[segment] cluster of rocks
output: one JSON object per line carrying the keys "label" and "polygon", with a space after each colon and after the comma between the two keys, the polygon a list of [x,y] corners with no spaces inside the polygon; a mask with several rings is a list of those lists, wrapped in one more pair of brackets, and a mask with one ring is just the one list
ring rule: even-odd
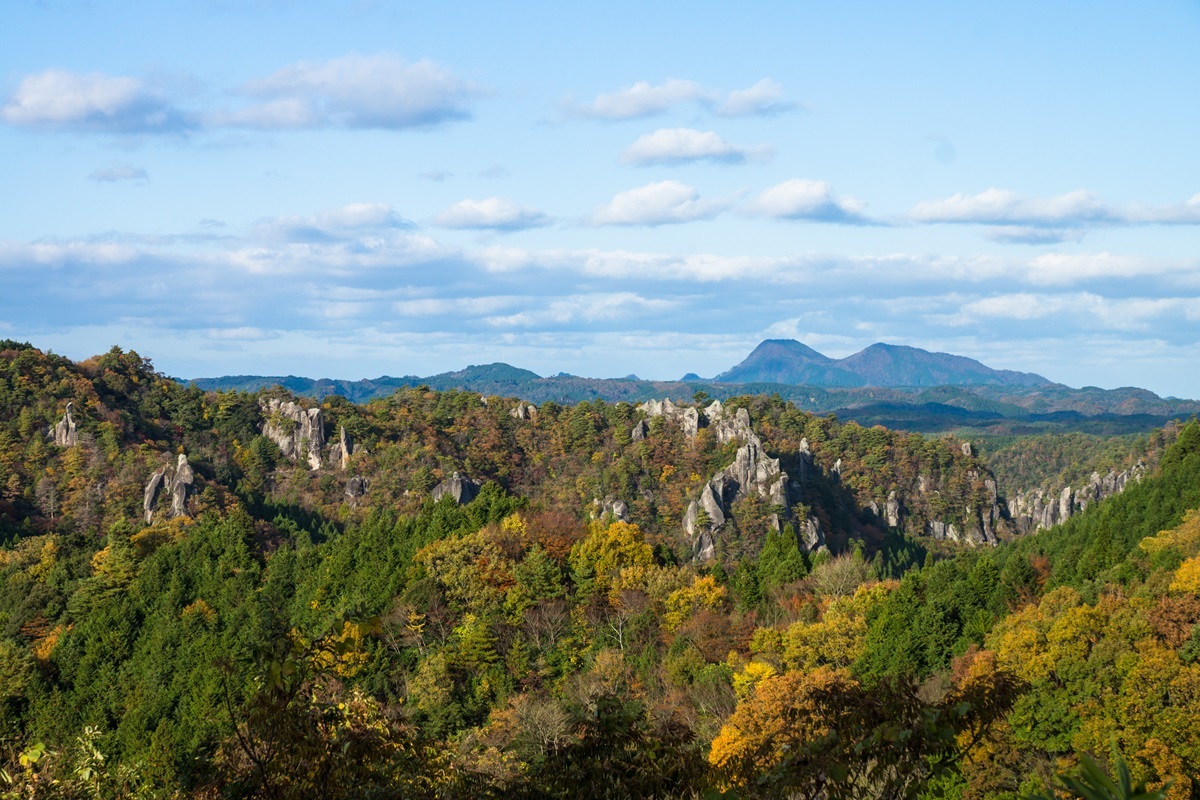
{"label": "cluster of rocks", "polygon": [[528,421],[536,419],[537,413],[537,408],[530,404],[519,403],[510,410],[509,414],[515,419],[522,421]]}
{"label": "cluster of rocks", "polygon": [[[968,509],[965,525],[939,520],[926,521],[925,533],[936,540],[945,540],[973,545],[994,545],[999,542],[997,530],[1004,516],[995,479],[989,474],[982,473],[978,470],[972,470],[967,473],[968,480],[973,484],[982,483],[986,494],[986,501],[978,506]],[[923,475],[918,477],[918,490],[920,494],[937,493],[930,478]],[[963,447],[964,454],[970,454],[968,442]]]}
{"label": "cluster of rocks", "polygon": [[[781,469],[779,460],[768,456],[750,424],[748,412],[743,408],[732,415],[716,400],[701,412],[694,408],[680,409],[668,400],[643,403],[638,409],[652,416],[660,415],[679,423],[686,437],[694,437],[702,425],[712,427],[719,442],[742,441],[732,463],[712,476],[700,491],[699,497],[691,501],[684,516],[683,528],[691,540],[695,559],[700,561],[711,560],[715,555],[716,536],[728,520],[732,504],[754,493],[771,504],[787,510],[789,504],[789,476]],[[779,526],[777,515],[774,521]]]}
{"label": "cluster of rocks", "polygon": [[1087,508],[1090,504],[1120,493],[1129,485],[1140,481],[1147,471],[1145,464],[1140,460],[1137,464],[1120,472],[1112,470],[1102,477],[1097,471],[1092,473],[1087,484],[1077,488],[1066,486],[1059,490],[1049,491],[1041,489],[1018,493],[1007,503],[1010,517],[1022,533],[1048,528],[1064,521]]}
{"label": "cluster of rocks", "polygon": [[312,470],[319,469],[321,465],[321,454],[325,445],[324,422],[321,408],[306,409],[293,401],[286,401],[275,398],[262,398],[259,403],[266,420],[263,427],[263,434],[277,445],[285,457],[297,462],[303,455]]}
{"label": "cluster of rocks", "polygon": [[165,466],[152,474],[144,489],[143,502],[144,520],[146,524],[151,524],[161,491],[165,489],[170,499],[168,518],[180,517],[187,513],[187,501],[193,487],[195,476],[185,454],[179,454],[173,465]]}
{"label": "cluster of rocks", "polygon": [[[661,416],[672,422],[678,424],[686,438],[693,438],[697,435],[702,424],[700,412],[694,407],[675,405],[669,398],[661,400],[650,400],[638,405],[637,410],[645,414],[647,418],[651,418]],[[648,431],[645,421],[641,421],[633,427],[632,438],[638,440],[644,438]],[[719,400],[713,403],[720,409]],[[704,422],[710,421],[706,418]]]}
{"label": "cluster of rocks", "polygon": [[628,521],[629,513],[628,505],[625,501],[607,496],[602,500],[595,497],[593,501],[592,519],[607,518],[614,521]]}

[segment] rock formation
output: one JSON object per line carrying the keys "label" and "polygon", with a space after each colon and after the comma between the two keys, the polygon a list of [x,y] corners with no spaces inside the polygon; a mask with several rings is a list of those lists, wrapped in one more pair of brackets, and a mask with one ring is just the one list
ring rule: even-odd
{"label": "rock formation", "polygon": [[350,457],[353,453],[354,449],[353,440],[347,433],[344,426],[339,426],[339,440],[331,445],[329,455],[329,463],[340,468],[343,471],[348,468]]}
{"label": "rock formation", "polygon": [[649,432],[649,428],[647,424],[644,420],[640,420],[635,423],[631,431],[631,441],[640,441],[645,439]]}
{"label": "rock formation", "polygon": [[662,416],[678,424],[687,438],[694,438],[698,433],[700,426],[700,415],[696,408],[677,406],[668,398],[663,400],[649,400],[637,406],[637,410],[645,413],[647,417]]}
{"label": "rock formation", "polygon": [[73,418],[73,403],[68,402],[63,418],[51,429],[51,433],[57,446],[64,447],[74,447],[77,443],[76,424]]}
{"label": "rock formation", "polygon": [[527,421],[535,419],[537,414],[536,406],[519,403],[509,411],[510,416],[518,420]]}
{"label": "rock formation", "polygon": [[194,472],[188,462],[186,455],[179,454],[170,486],[171,500],[171,518],[182,516],[186,514],[186,503],[194,482]]}
{"label": "rock formation", "polygon": [[320,408],[304,409],[295,402],[264,398],[259,402],[266,420],[262,434],[277,444],[284,455],[296,462],[303,455],[311,470],[321,467],[321,453],[325,445],[324,422],[322,412]]}
{"label": "rock formation", "polygon": [[152,517],[158,494],[163,485],[166,472],[166,467],[153,473],[144,490],[143,499],[144,521],[147,525],[152,521]]}
{"label": "rock formation", "polygon": [[369,481],[365,478],[361,476],[353,476],[347,481],[344,493],[352,506],[356,506],[358,499],[364,496],[369,486]]}
{"label": "rock formation", "polygon": [[[695,559],[701,561],[709,560],[715,556],[716,533],[726,524],[732,504],[754,493],[773,505],[780,506],[787,514],[789,477],[781,470],[779,460],[767,456],[758,437],[753,433],[747,412],[743,409],[730,418],[717,402],[712,416],[705,415],[715,427],[720,441],[738,440],[746,442],[737,451],[733,462],[713,476],[702,488],[698,497],[690,502],[684,517],[683,528],[691,539]],[[779,527],[779,520],[777,516],[774,523]]]}
{"label": "rock formation", "polygon": [[456,504],[463,505],[471,502],[477,495],[480,488],[479,484],[455,471],[452,476],[439,483],[432,491],[431,496],[434,501],[438,500],[446,494],[453,498]]}
{"label": "rock formation", "polygon": [[593,501],[593,510],[591,515],[593,519],[601,518],[607,515],[611,519],[615,521],[628,521],[628,504],[621,500],[606,497],[602,500],[596,497]]}
{"label": "rock formation", "polygon": [[179,454],[173,467],[164,467],[152,474],[144,489],[143,496],[143,504],[144,520],[146,524],[151,523],[161,490],[166,489],[170,497],[169,519],[187,515],[187,502],[196,478],[185,454]]}
{"label": "rock formation", "polygon": [[1088,482],[1078,488],[1067,486],[1051,491],[1040,489],[1027,492],[1018,492],[1008,503],[1008,513],[1020,532],[1025,533],[1049,527],[1065,521],[1091,504],[1120,493],[1129,485],[1140,481],[1148,468],[1140,461],[1129,469],[1118,472],[1112,469],[1103,477],[1097,472],[1093,472]]}

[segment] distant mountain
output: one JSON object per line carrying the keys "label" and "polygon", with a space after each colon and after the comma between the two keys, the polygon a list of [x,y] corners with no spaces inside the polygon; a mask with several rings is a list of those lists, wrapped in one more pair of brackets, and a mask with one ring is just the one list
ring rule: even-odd
{"label": "distant mountain", "polygon": [[715,377],[714,381],[730,383],[749,383],[764,382],[797,385],[836,386],[861,386],[867,383],[860,375],[840,367],[838,362],[795,340],[765,340],[743,361],[731,369]]}
{"label": "distant mountain", "polygon": [[997,386],[1019,388],[1049,387],[1055,384],[1040,375],[991,368],[971,358],[943,353],[933,353],[918,348],[878,343],[844,359],[832,359],[795,340],[765,340],[744,361],[713,379],[719,382],[739,383],[764,382],[833,387],[858,387]]}
{"label": "distant mountain", "polygon": [[1051,386],[1052,382],[1037,374],[993,369],[973,359],[945,353],[935,353],[912,347],[877,343],[836,363],[842,367],[862,377],[867,385],[906,387],[994,385],[1016,387],[1032,387]]}

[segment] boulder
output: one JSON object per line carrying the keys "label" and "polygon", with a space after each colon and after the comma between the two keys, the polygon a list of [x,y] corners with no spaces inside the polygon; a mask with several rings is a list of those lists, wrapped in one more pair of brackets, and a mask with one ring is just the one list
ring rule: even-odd
{"label": "boulder", "polygon": [[431,497],[435,501],[448,494],[458,506],[470,503],[478,494],[481,485],[455,471],[451,476],[440,483],[432,490]]}
{"label": "boulder", "polygon": [[369,481],[365,478],[361,476],[353,476],[347,481],[344,493],[352,506],[356,506],[358,499],[365,495],[369,485]]}
{"label": "boulder", "polygon": [[649,428],[645,420],[640,420],[635,423],[631,431],[631,441],[641,441],[645,439],[649,432]]}
{"label": "boulder", "polygon": [[535,406],[519,403],[509,411],[510,416],[517,420],[526,421],[532,420],[536,418],[537,410]]}
{"label": "boulder", "polygon": [[606,516],[615,521],[628,521],[628,505],[622,500],[605,497],[603,501],[598,498],[594,498],[592,516],[593,519],[602,518]]}

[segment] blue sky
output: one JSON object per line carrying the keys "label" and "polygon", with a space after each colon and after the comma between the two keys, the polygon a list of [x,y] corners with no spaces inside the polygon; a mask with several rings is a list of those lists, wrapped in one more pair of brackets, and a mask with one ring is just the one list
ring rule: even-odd
{"label": "blue sky", "polygon": [[665,378],[722,372],[766,337],[793,337],[836,357],[881,340],[967,355],[999,368],[1035,371],[1070,385],[1142,386],[1164,394],[1200,398],[1200,3],[696,3],[516,4],[190,0],[160,3],[7,0],[0,32],[0,332],[79,359],[119,344],[152,358],[160,370],[183,377],[246,373],[354,378],[439,372],[499,360],[547,373]]}

